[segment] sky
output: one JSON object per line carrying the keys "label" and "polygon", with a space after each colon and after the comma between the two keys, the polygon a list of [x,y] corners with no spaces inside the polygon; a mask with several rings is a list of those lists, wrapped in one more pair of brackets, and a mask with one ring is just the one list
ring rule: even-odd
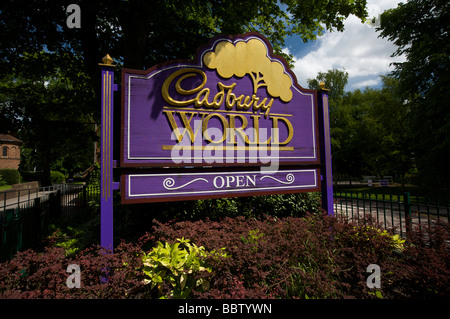
{"label": "sky", "polygon": [[[390,57],[397,47],[386,39],[380,38],[374,27],[362,23],[357,17],[349,16],[345,22],[345,30],[341,32],[326,32],[316,40],[304,43],[298,38],[287,38],[286,47],[282,50],[294,55],[294,72],[301,87],[308,88],[307,79],[315,78],[319,72],[325,72],[334,68],[347,71],[349,75],[346,91],[352,91],[356,89],[362,89],[366,87],[379,88],[382,84],[380,75],[385,75],[394,70],[391,62],[401,62],[405,61],[404,57]],[[385,10],[396,7],[400,0],[367,0],[369,18],[376,17]]]}

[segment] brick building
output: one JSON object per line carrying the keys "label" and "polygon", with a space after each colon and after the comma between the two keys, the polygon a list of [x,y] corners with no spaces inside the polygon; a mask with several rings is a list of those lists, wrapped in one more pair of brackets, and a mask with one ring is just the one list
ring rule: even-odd
{"label": "brick building", "polygon": [[9,134],[0,134],[0,169],[18,169],[20,162],[20,146],[24,143],[20,139],[16,138]]}

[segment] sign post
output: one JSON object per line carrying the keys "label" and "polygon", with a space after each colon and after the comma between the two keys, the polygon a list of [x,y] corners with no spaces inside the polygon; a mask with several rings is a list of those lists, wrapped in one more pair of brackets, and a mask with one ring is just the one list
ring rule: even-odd
{"label": "sign post", "polygon": [[101,179],[100,187],[101,233],[101,246],[107,249],[113,249],[113,190],[114,186],[113,177],[113,121],[114,99],[113,92],[118,90],[118,86],[114,82],[114,70],[113,59],[107,54],[99,64],[101,68],[102,77],[101,84],[101,161],[100,165]]}
{"label": "sign post", "polygon": [[321,159],[322,201],[322,208],[326,210],[329,215],[334,215],[333,181],[332,176],[332,161],[331,148],[330,129],[329,116],[328,93],[328,89],[325,89],[325,85],[322,81],[320,84],[320,90],[318,91],[319,121]]}

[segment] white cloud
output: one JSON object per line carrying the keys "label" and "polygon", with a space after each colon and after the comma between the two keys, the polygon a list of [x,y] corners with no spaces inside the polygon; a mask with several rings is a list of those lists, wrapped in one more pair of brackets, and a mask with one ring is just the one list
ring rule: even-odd
{"label": "white cloud", "polygon": [[[391,55],[396,49],[394,45],[386,39],[379,38],[379,33],[377,32],[367,24],[363,24],[358,18],[351,16],[345,22],[345,30],[342,32],[328,32],[319,38],[310,52],[303,56],[297,56],[294,58],[295,66],[293,71],[296,75],[299,82],[303,87],[307,86],[306,79],[316,77],[318,72],[325,72],[333,68],[344,69],[349,73],[349,84],[346,90],[350,90],[364,86],[380,85],[379,75],[383,75],[393,70],[392,62],[400,62],[405,60],[398,57],[392,59]],[[379,16],[385,9],[392,8],[397,6],[397,1],[379,0],[368,0],[368,7],[369,17]]]}

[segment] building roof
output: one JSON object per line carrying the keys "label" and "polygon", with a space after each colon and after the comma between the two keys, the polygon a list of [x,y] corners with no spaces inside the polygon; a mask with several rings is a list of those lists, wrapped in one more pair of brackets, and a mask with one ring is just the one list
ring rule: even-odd
{"label": "building roof", "polygon": [[4,143],[19,144],[23,144],[23,141],[9,134],[0,134],[0,144]]}

